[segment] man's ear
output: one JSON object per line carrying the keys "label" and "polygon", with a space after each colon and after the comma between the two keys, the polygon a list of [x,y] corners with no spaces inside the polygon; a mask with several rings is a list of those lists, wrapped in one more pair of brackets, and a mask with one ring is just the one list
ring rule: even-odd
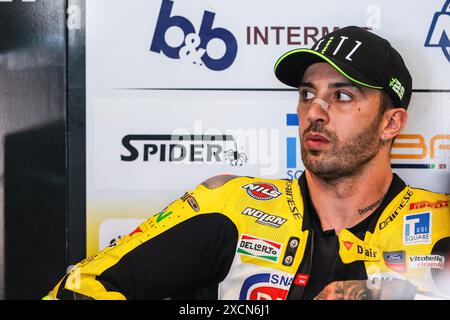
{"label": "man's ear", "polygon": [[407,122],[408,116],[406,109],[402,108],[393,108],[385,111],[384,117],[385,121],[384,120],[385,125],[382,132],[381,137],[382,140],[387,141],[393,140],[405,126]]}

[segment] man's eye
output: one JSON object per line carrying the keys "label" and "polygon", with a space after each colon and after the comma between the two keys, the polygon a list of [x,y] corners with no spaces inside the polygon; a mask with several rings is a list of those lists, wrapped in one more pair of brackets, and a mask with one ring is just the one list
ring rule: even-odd
{"label": "man's eye", "polygon": [[351,96],[344,92],[337,92],[336,95],[337,100],[342,101],[348,101],[352,100],[352,97]]}
{"label": "man's eye", "polygon": [[314,94],[312,92],[304,90],[304,91],[301,92],[301,96],[302,100],[309,100],[314,98]]}

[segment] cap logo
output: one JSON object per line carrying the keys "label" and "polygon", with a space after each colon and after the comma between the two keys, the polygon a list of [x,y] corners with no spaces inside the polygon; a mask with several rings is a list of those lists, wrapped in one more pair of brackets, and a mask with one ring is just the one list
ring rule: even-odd
{"label": "cap logo", "polygon": [[391,78],[389,85],[395,93],[399,96],[400,100],[402,99],[405,91],[405,89],[398,79],[396,78]]}
{"label": "cap logo", "polygon": [[323,54],[327,51],[329,46],[332,42],[334,39],[334,37],[330,37],[325,46],[322,50],[321,53]]}
{"label": "cap logo", "polygon": [[347,38],[348,40],[348,37],[342,36],[341,35],[341,40],[333,53],[333,55],[336,55],[341,47],[343,43]]}
{"label": "cap logo", "polygon": [[[362,43],[362,42],[355,40],[355,45],[352,50],[348,53],[345,59],[349,61],[352,61],[351,57],[356,51]],[[341,39],[339,43],[334,51],[332,55],[335,56],[340,50],[345,40],[349,39],[348,37],[344,36],[340,36]],[[333,35],[332,37],[329,38],[324,47],[320,52],[321,54],[325,54],[334,39]],[[321,39],[317,44],[314,50],[318,52],[320,46],[323,41],[323,39]]]}
{"label": "cap logo", "polygon": [[362,43],[360,41],[356,41],[355,39],[356,44],[354,48],[352,50],[346,57],[345,59],[351,61],[352,61],[351,57]]}

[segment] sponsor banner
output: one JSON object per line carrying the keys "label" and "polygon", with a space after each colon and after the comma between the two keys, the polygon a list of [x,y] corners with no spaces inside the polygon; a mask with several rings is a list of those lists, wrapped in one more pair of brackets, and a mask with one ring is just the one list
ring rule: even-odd
{"label": "sponsor banner", "polygon": [[[96,120],[89,130],[88,151],[88,182],[93,181],[95,189],[132,189],[185,190],[212,176],[224,173],[297,179],[304,170],[300,155],[298,135],[298,119],[294,111],[297,93],[278,93],[268,92],[223,94],[183,92],[178,98],[164,99],[161,94],[153,94],[149,98],[133,99],[100,99],[96,101],[95,110],[92,115]],[[436,118],[422,116],[430,108],[425,100],[427,94],[415,94],[415,98],[409,110],[409,122],[392,151],[394,157],[391,161],[395,171],[410,185],[440,192],[449,192],[450,157],[448,131],[445,120],[446,105],[437,103],[433,110],[437,110]],[[276,113],[270,117],[254,118],[262,110]],[[179,109],[179,99],[189,104],[189,108]],[[181,174],[186,178],[178,182],[175,177]],[[216,106],[215,112],[204,112]],[[285,126],[294,122],[296,126]],[[278,105],[277,110],[273,110],[274,105]],[[248,118],[256,119],[249,123]]]}
{"label": "sponsor banner", "polygon": [[391,152],[391,165],[396,173],[400,175],[410,186],[414,187],[423,188],[437,192],[450,193],[450,128],[447,123],[450,123],[450,93],[413,93],[411,104],[408,110],[408,120],[407,125],[397,138]]}
{"label": "sponsor banner", "polygon": [[437,269],[444,269],[445,263],[445,257],[438,255],[418,255],[416,256],[410,256],[409,259],[409,267],[412,268],[425,268],[432,269],[430,268]]}
{"label": "sponsor banner", "polygon": [[[92,122],[88,129],[87,154],[87,171],[88,193],[92,190],[180,190],[184,192],[193,188],[202,181],[220,174],[228,174],[273,177],[279,177],[285,162],[284,156],[286,152],[282,137],[286,135],[283,126],[286,111],[295,109],[296,95],[291,93],[255,92],[218,93],[208,92],[183,92],[169,98],[165,94],[156,92],[129,99],[96,99],[90,111]],[[268,115],[275,111],[274,116],[255,118],[263,109]]]}
{"label": "sponsor banner", "polygon": [[431,212],[425,212],[423,213],[404,215],[403,234],[403,245],[422,244],[430,244],[432,240],[431,231]]}
{"label": "sponsor banner", "polygon": [[[285,52],[300,47],[310,48],[319,38],[337,28],[352,25],[371,28],[374,32],[387,38],[405,57],[414,79],[414,88],[425,89],[446,89],[449,80],[448,67],[449,62],[448,22],[449,12],[447,0],[421,1],[412,6],[408,0],[393,1],[385,0],[344,0],[336,3],[323,0],[306,3],[294,0],[283,0],[261,4],[259,0],[238,1],[162,0],[150,1],[99,0],[86,2],[86,32],[88,67],[89,84],[105,88],[156,88],[191,87],[263,88],[284,87],[272,77],[271,71],[276,59]],[[347,8],[345,14],[336,14],[343,7]],[[122,16],[125,9],[128,17]]]}
{"label": "sponsor banner", "polygon": [[242,235],[237,247],[237,253],[243,255],[249,256],[273,262],[278,262],[281,252],[282,244],[278,243],[265,239],[255,237],[247,235]]}

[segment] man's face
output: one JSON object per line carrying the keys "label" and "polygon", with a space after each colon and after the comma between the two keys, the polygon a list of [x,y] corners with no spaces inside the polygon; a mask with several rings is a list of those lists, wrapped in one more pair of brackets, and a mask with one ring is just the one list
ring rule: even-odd
{"label": "man's face", "polygon": [[309,171],[326,180],[332,180],[357,174],[379,151],[380,143],[381,117],[379,113],[381,98],[381,91],[356,85],[343,76],[327,63],[316,63],[307,68],[299,88],[300,97],[297,111],[300,121],[301,152],[304,165]]}

